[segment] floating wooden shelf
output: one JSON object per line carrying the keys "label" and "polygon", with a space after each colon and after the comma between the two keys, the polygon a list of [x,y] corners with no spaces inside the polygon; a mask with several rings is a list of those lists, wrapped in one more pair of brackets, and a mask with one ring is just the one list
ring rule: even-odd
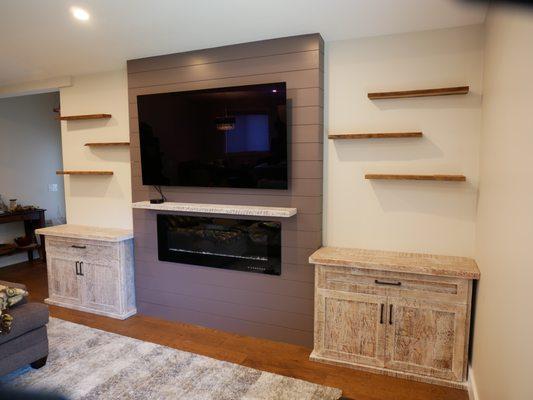
{"label": "floating wooden shelf", "polygon": [[87,115],[82,115],[64,116],[60,116],[56,117],[56,119],[66,121],[84,120],[95,119],[108,119],[112,117],[112,115],[110,114],[89,114]]}
{"label": "floating wooden shelf", "polygon": [[469,93],[469,86],[461,86],[457,87],[435,88],[431,89],[411,90],[404,91],[382,92],[378,92],[368,93],[368,97],[370,100],[389,99],[403,98],[422,97],[432,96],[455,95],[463,95]]}
{"label": "floating wooden shelf", "polygon": [[394,138],[409,138],[422,137],[424,133],[420,132],[390,132],[386,133],[354,133],[334,134],[329,134],[327,138],[336,140],[341,139],[371,139]]}
{"label": "floating wooden shelf", "polygon": [[90,143],[86,143],[85,146],[98,147],[118,146],[129,146],[130,144],[130,142],[94,142]]}
{"label": "floating wooden shelf", "polygon": [[366,174],[364,179],[379,180],[410,180],[433,181],[449,181],[462,182],[466,181],[466,177],[463,175],[440,175],[436,174],[432,175],[403,174]]}
{"label": "floating wooden shelf", "polygon": [[113,171],[106,171],[86,170],[60,170],[56,171],[57,176],[58,175],[113,175]]}

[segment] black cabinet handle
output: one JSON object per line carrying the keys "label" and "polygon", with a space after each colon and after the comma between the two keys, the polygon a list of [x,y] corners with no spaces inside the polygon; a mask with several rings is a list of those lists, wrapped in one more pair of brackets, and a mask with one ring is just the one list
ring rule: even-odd
{"label": "black cabinet handle", "polygon": [[375,279],[375,284],[383,285],[400,286],[401,286],[401,282],[391,282],[381,281],[377,279]]}
{"label": "black cabinet handle", "polygon": [[384,305],[382,302],[380,310],[380,324],[383,324],[383,317],[384,309]]}
{"label": "black cabinet handle", "polygon": [[393,319],[392,315],[393,311],[393,306],[394,305],[390,304],[389,309],[389,324],[392,325],[393,323]]}
{"label": "black cabinet handle", "polygon": [[86,249],[86,246],[84,245],[71,245],[72,248],[81,249]]}
{"label": "black cabinet handle", "polygon": [[76,275],[79,275],[79,271],[78,269],[79,263],[77,260],[75,263],[75,267]]}
{"label": "black cabinet handle", "polygon": [[79,262],[79,269],[80,273],[79,274],[80,276],[84,276],[83,269],[82,271],[83,262]]}

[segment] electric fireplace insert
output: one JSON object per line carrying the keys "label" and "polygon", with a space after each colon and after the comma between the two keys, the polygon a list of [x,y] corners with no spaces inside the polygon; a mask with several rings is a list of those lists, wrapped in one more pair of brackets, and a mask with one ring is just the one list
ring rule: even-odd
{"label": "electric fireplace insert", "polygon": [[268,221],[173,215],[157,214],[158,243],[158,254],[159,260],[187,264],[276,275],[281,275],[281,223]]}

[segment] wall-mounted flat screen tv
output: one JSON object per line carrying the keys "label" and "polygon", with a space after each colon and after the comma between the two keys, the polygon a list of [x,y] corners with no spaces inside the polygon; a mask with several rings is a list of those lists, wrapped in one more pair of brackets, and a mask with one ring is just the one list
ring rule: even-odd
{"label": "wall-mounted flat screen tv", "polygon": [[137,96],[142,172],[143,185],[283,189],[288,188],[287,154],[286,83],[282,82],[265,84],[143,95]]}

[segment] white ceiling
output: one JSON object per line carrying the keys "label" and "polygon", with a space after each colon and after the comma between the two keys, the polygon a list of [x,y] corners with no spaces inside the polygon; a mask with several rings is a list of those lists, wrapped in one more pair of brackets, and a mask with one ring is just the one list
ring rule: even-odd
{"label": "white ceiling", "polygon": [[[0,0],[0,86],[60,76],[82,74],[122,68],[129,59],[271,38],[318,32],[328,41],[404,32],[434,29],[483,23],[487,7],[467,4],[458,0],[85,0]],[[91,15],[90,21],[84,23],[73,19],[69,11],[71,6],[84,7]]]}

